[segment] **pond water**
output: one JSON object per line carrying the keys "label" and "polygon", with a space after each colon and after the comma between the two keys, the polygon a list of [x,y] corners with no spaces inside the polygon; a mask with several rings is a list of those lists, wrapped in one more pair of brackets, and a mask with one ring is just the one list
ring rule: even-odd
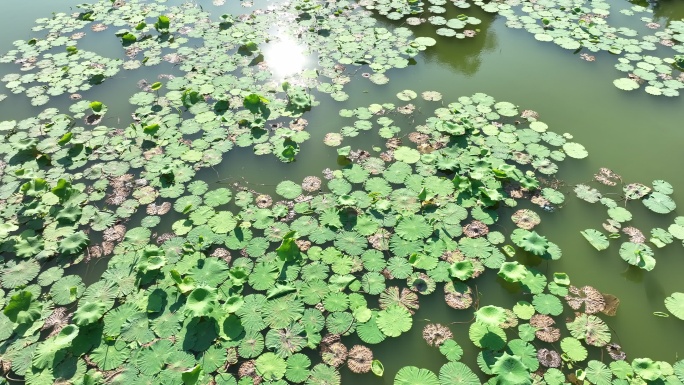
{"label": "pond water", "polygon": [[[613,341],[619,343],[630,361],[641,356],[674,364],[682,356],[682,320],[674,316],[660,317],[658,311],[668,314],[663,301],[674,292],[684,292],[681,275],[684,270],[684,252],[679,239],[661,249],[654,247],[657,264],[650,272],[628,264],[617,254],[621,243],[612,239],[610,248],[598,252],[579,232],[586,229],[600,229],[607,217],[605,207],[576,199],[572,187],[583,182],[604,191],[622,192],[591,181],[601,166],[619,173],[624,183],[640,182],[648,186],[655,180],[667,180],[675,190],[671,197],[679,207],[665,215],[655,214],[638,202],[626,202],[636,225],[648,238],[651,227],[668,228],[683,209],[684,178],[681,173],[684,112],[684,97],[651,96],[642,89],[626,92],[614,86],[613,80],[626,76],[615,68],[618,56],[607,52],[593,53],[595,62],[579,58],[586,50],[574,52],[551,43],[538,41],[525,29],[508,28],[505,17],[482,10],[478,5],[460,9],[447,2],[442,17],[453,20],[463,13],[482,22],[468,27],[477,30],[475,37],[462,39],[437,35],[434,25],[409,26],[405,20],[391,20],[375,12],[376,25],[391,30],[408,27],[415,36],[433,37],[436,43],[417,53],[405,68],[389,68],[385,73],[389,81],[378,86],[365,77],[369,66],[346,65],[348,99],[336,102],[330,94],[313,88],[309,91],[318,103],[300,115],[308,121],[309,140],[298,143],[294,162],[283,162],[271,154],[255,155],[252,146],[237,147],[224,154],[221,161],[209,167],[199,167],[192,180],[204,180],[211,189],[240,186],[276,198],[276,187],[283,179],[298,182],[311,175],[320,176],[323,169],[339,170],[351,163],[324,142],[326,135],[354,122],[340,116],[339,111],[385,103],[403,104],[396,95],[404,90],[441,92],[442,102],[413,101],[418,108],[408,119],[395,115],[403,137],[433,114],[432,110],[479,92],[536,112],[551,131],[570,134],[574,142],[581,143],[590,155],[584,159],[565,159],[551,178],[559,181],[557,189],[565,194],[565,202],[553,212],[540,211],[541,223],[534,230],[559,246],[563,256],[558,260],[546,260],[520,250],[513,259],[536,268],[553,280],[553,272],[565,272],[577,288],[588,285],[621,299],[616,317],[601,316],[613,333]],[[409,365],[438,372],[447,361],[437,348],[426,345],[421,333],[429,322],[448,325],[464,352],[462,360],[484,381],[489,377],[478,371],[477,354],[480,350],[470,342],[468,331],[474,310],[459,311],[446,306],[440,283],[434,295],[420,296],[420,309],[414,314],[412,330],[371,347],[375,358],[384,363],[384,377],[353,373],[345,367],[340,370],[343,384],[393,384],[396,372]],[[159,73],[183,76],[185,69],[162,60],[159,65],[121,71],[81,94],[85,101],[99,100],[108,107],[103,125],[122,129],[130,125],[136,108],[128,99],[139,91],[138,80],[166,83],[159,92],[165,95],[167,79],[158,79]],[[0,54],[14,49],[12,41],[44,37],[45,32],[31,32],[37,18],[50,16],[52,12],[81,12],[72,1],[33,0],[29,3],[10,2],[1,16]],[[324,70],[308,47],[283,26],[271,26],[272,40],[260,48],[275,77],[296,82],[291,76],[306,68]],[[509,309],[519,300],[532,301],[532,296],[489,270],[467,283],[478,291],[480,306],[493,305]],[[65,93],[42,106],[32,106],[28,97],[2,89],[7,98],[0,102],[0,120],[20,120],[30,118],[50,106],[66,112],[74,102]],[[78,49],[91,51],[111,59],[126,59],[115,30],[129,26],[123,20],[120,26],[110,26],[107,31],[96,33],[85,27],[86,36],[78,42]],[[254,5],[228,0],[226,4],[192,3],[216,19],[225,14],[236,16],[279,5],[283,2],[255,0]],[[684,18],[684,2],[674,0],[641,4],[654,10],[653,21],[663,26]],[[634,5],[624,0],[610,0],[611,14],[607,20],[617,26],[631,28],[641,34],[652,33],[638,17],[618,13]],[[372,130],[344,139],[343,146],[366,150],[375,156],[386,142]],[[108,266],[105,259],[67,267],[67,273],[81,274],[86,285],[95,284]],[[491,227],[509,237],[516,225],[508,219],[518,209],[536,207],[526,201],[515,207],[498,207],[500,221]],[[173,225],[188,215],[172,210],[151,230],[159,234],[177,230]],[[128,219],[128,228],[136,227],[146,216],[142,204]],[[17,72],[20,64],[10,63],[0,65],[0,77]],[[355,334],[341,340],[349,347],[364,342]],[[590,350],[590,359],[602,360],[606,354],[603,349]],[[148,3],[184,6],[182,1]],[[566,306],[563,315],[572,320],[572,311]],[[200,39],[192,37],[190,45],[201,46]],[[318,355],[304,350],[316,364]],[[392,285],[405,285],[406,280],[393,280]],[[375,300],[369,297],[369,307],[377,306]],[[4,285],[7,302],[11,289]],[[44,269],[56,262],[41,262]],[[15,257],[6,252],[5,263]],[[623,205],[618,194],[611,197]],[[236,213],[241,207],[230,206]]]}

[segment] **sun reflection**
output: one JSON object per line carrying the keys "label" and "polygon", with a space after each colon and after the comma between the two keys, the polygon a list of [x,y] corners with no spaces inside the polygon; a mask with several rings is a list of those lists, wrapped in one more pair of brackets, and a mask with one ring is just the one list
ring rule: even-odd
{"label": "sun reflection", "polygon": [[269,42],[263,51],[264,58],[268,67],[276,78],[283,78],[297,74],[304,69],[308,61],[308,58],[305,52],[305,46],[286,34],[280,33],[276,33],[273,40]]}

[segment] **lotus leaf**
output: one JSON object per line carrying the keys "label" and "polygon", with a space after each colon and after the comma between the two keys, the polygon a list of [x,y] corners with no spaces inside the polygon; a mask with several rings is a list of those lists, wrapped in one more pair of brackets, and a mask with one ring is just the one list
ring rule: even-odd
{"label": "lotus leaf", "polygon": [[231,191],[225,188],[220,188],[218,189],[212,190],[208,192],[204,195],[204,203],[211,207],[216,207],[228,203],[232,197]]}
{"label": "lotus leaf", "polygon": [[464,364],[459,362],[450,362],[440,367],[439,380],[441,385],[456,384],[475,385],[480,384],[478,376],[468,367]]}
{"label": "lotus leaf", "polygon": [[652,182],[653,188],[653,190],[660,193],[665,194],[672,194],[674,190],[671,184],[663,180],[656,180]]}
{"label": "lotus leaf", "polygon": [[361,340],[369,344],[376,344],[382,342],[387,337],[383,333],[379,328],[376,321],[378,312],[374,311],[373,310],[371,318],[367,322],[359,324],[357,327],[357,333]]}
{"label": "lotus leaf", "polygon": [[533,299],[532,303],[534,307],[538,312],[542,314],[559,315],[562,313],[563,309],[561,301],[555,296],[550,294],[536,294]]}
{"label": "lotus leaf", "polygon": [[79,252],[82,248],[88,244],[89,240],[88,236],[82,231],[78,231],[66,237],[59,243],[58,250],[63,253],[68,254],[73,254]]}
{"label": "lotus leaf", "polygon": [[619,78],[621,79],[617,79],[613,82],[615,86],[623,90],[630,91],[639,88],[639,84],[634,80],[627,78]]}
{"label": "lotus leaf", "polygon": [[49,286],[55,282],[63,276],[64,270],[56,265],[43,271],[42,271],[38,277],[38,283],[42,286]]}
{"label": "lotus leaf", "polygon": [[505,346],[507,338],[504,330],[499,326],[483,324],[479,322],[474,322],[469,329],[469,338],[477,347],[494,350],[499,350]]}
{"label": "lotus leaf", "polygon": [[590,360],[587,366],[586,375],[588,380],[592,383],[598,385],[607,385],[611,384],[612,374],[611,370],[604,364],[602,362],[594,360]]}
{"label": "lotus leaf", "polygon": [[364,275],[362,279],[362,286],[365,292],[372,295],[377,295],[381,293],[385,288],[385,277],[380,274],[376,272],[369,272]]}
{"label": "lotus leaf", "polygon": [[256,360],[256,369],[260,376],[270,381],[274,381],[282,378],[285,374],[287,367],[285,360],[271,352],[267,352],[259,356]]}
{"label": "lotus leaf", "polygon": [[361,236],[357,232],[343,231],[338,233],[334,243],[336,247],[348,254],[354,256],[361,255],[365,250],[367,246],[367,239]]}
{"label": "lotus leaf", "polygon": [[593,247],[600,251],[608,248],[609,244],[607,237],[599,231],[594,229],[587,229],[580,232],[590,243]]}
{"label": "lotus leaf", "polygon": [[614,207],[609,209],[608,210],[608,215],[613,219],[619,222],[623,222],[630,221],[632,218],[632,214],[627,210],[621,207]]}
{"label": "lotus leaf", "polygon": [[665,305],[668,311],[678,318],[684,320],[684,293],[675,292],[665,299]]}
{"label": "lotus leaf", "polygon": [[636,266],[645,270],[650,271],[655,267],[656,261],[653,257],[653,252],[651,248],[644,244],[640,244],[629,242],[624,242],[621,246],[619,252],[621,258],[630,264]]}
{"label": "lotus leaf", "polygon": [[681,381],[682,378],[684,378],[684,361],[680,360],[681,361],[678,361],[673,365],[674,373],[679,380]]}
{"label": "lotus leaf", "polygon": [[39,264],[33,260],[29,260],[27,261],[22,261],[18,263],[11,261],[5,265],[2,271],[2,287],[7,288],[14,288],[28,284],[31,281],[37,276],[40,270]]}
{"label": "lotus leaf", "polygon": [[651,192],[651,188],[642,184],[638,183],[631,183],[624,186],[623,190],[627,199],[631,199],[633,200],[640,199],[645,196]]}
{"label": "lotus leaf", "polygon": [[213,312],[217,305],[217,297],[216,290],[208,287],[196,287],[189,295],[185,307],[186,314],[191,317],[203,317],[212,315]]}
{"label": "lotus leaf", "polygon": [[331,180],[328,184],[328,188],[337,195],[345,195],[350,193],[352,189],[351,184],[345,180],[340,178]]}
{"label": "lotus leaf", "polygon": [[419,239],[428,237],[433,231],[432,227],[427,222],[424,217],[417,215],[411,215],[399,221],[396,227],[397,234],[398,234],[403,238],[410,241],[414,241]]}
{"label": "lotus leaf", "polygon": [[476,322],[480,323],[484,325],[493,326],[498,326],[506,320],[506,316],[505,309],[496,306],[488,305],[482,307],[475,312]]}
{"label": "lotus leaf", "polygon": [[265,305],[264,310],[265,316],[263,320],[273,328],[284,328],[288,326],[293,322],[301,318],[304,310],[303,303],[295,299],[292,294],[275,299],[269,300]]}
{"label": "lotus leaf", "polygon": [[549,243],[545,237],[540,235],[533,231],[527,231],[519,229],[515,229],[511,237],[511,238],[517,245],[521,247],[525,250],[533,254],[540,256],[544,255],[546,253],[549,246]]}
{"label": "lotus leaf", "polygon": [[72,341],[76,338],[79,333],[78,327],[71,325],[67,325],[61,330],[59,334],[43,342],[36,350],[33,357],[33,366],[37,368],[52,368],[61,361],[63,357],[63,353],[62,349],[71,345]]}
{"label": "lotus leaf", "polygon": [[150,376],[158,374],[162,369],[169,354],[172,349],[172,344],[168,341],[162,340],[153,343],[151,346],[138,350],[137,354],[134,358],[134,364],[142,373]]}
{"label": "lotus leaf", "polygon": [[513,311],[516,316],[521,319],[529,319],[535,314],[535,310],[532,304],[524,301],[520,301],[513,307]]}
{"label": "lotus leaf", "polygon": [[463,281],[467,280],[473,276],[474,270],[472,262],[466,260],[464,261],[456,262],[449,267],[449,273],[451,277],[456,278]]}
{"label": "lotus leaf", "polygon": [[418,162],[420,159],[420,154],[417,150],[407,147],[403,146],[398,148],[394,151],[394,156],[396,160],[402,161],[406,163],[411,164]]}
{"label": "lotus leaf", "polygon": [[643,379],[647,381],[655,381],[660,377],[662,373],[658,363],[649,358],[638,358],[633,360],[632,365],[635,374]]}
{"label": "lotus leaf", "polygon": [[311,363],[310,359],[306,355],[299,353],[297,353],[288,358],[286,364],[286,368],[285,377],[290,381],[295,383],[299,383],[304,382],[308,378],[309,374],[309,367]]}
{"label": "lotus leaf", "polygon": [[529,291],[534,294],[539,294],[543,292],[547,284],[547,280],[545,275],[538,271],[533,268],[528,268],[528,271],[525,277],[521,282],[524,289]]}
{"label": "lotus leaf", "polygon": [[161,250],[153,248],[149,248],[144,250],[142,254],[141,261],[139,262],[138,269],[144,273],[149,271],[158,270],[162,268],[166,264],[166,259]]}
{"label": "lotus leaf", "polygon": [[590,187],[586,185],[581,184],[574,187],[574,192],[576,193],[577,197],[590,203],[597,203],[602,196],[601,193],[597,190]]}
{"label": "lotus leaf", "polygon": [[526,384],[530,383],[530,378],[529,368],[525,366],[520,357],[503,352],[505,353],[497,359],[495,363],[491,368],[493,374],[496,374],[500,383],[511,384]]}
{"label": "lotus leaf", "polygon": [[649,209],[654,212],[661,214],[666,214],[673,211],[676,207],[676,205],[672,198],[660,192],[654,191],[643,200],[644,205]]}
{"label": "lotus leaf", "polygon": [[67,275],[55,282],[50,289],[50,294],[56,305],[65,305],[73,302],[84,294],[85,286],[81,278],[76,275]]}
{"label": "lotus leaf", "polygon": [[318,364],[311,369],[310,375],[305,384],[310,385],[323,385],[321,384],[339,385],[341,380],[340,375],[334,368],[324,364]]}
{"label": "lotus leaf", "polygon": [[4,315],[13,322],[20,324],[30,323],[40,318],[42,306],[37,302],[32,300],[33,294],[28,291],[21,291],[11,297],[3,311]]}
{"label": "lotus leaf", "polygon": [[523,280],[527,274],[527,270],[524,265],[520,265],[519,263],[514,261],[515,262],[505,262],[502,264],[498,273],[499,276],[508,282],[519,282]]}
{"label": "lotus leaf", "polygon": [[80,305],[74,314],[73,319],[77,326],[84,326],[98,321],[104,314],[107,309],[106,305],[102,303],[96,302],[87,302]]}
{"label": "lotus leaf", "polygon": [[154,334],[149,327],[149,319],[145,313],[137,312],[124,321],[121,327],[121,338],[128,342],[137,341],[142,344],[150,342],[154,339]]}
{"label": "lotus leaf", "polygon": [[572,336],[580,340],[584,339],[587,344],[595,346],[605,346],[610,342],[611,336],[610,330],[606,324],[599,318],[593,315],[581,314],[573,321],[566,324]]}
{"label": "lotus leaf", "polygon": [[181,378],[184,385],[195,385],[199,380],[201,373],[201,369],[202,370],[200,365],[197,365],[193,367],[185,370],[181,373]]}
{"label": "lotus leaf", "polygon": [[378,313],[376,321],[379,328],[386,336],[393,337],[397,337],[403,333],[411,329],[412,323],[411,315],[405,307],[393,304]]}
{"label": "lotus leaf", "polygon": [[208,224],[212,229],[215,233],[224,234],[234,230],[238,222],[231,212],[224,211],[218,213],[208,220]]}
{"label": "lotus leaf", "polygon": [[563,144],[563,149],[567,155],[573,158],[578,159],[582,159],[587,157],[588,153],[585,148],[580,144],[571,142]]}
{"label": "lotus leaf", "polygon": [[397,373],[394,380],[394,385],[440,385],[438,377],[432,372],[426,369],[419,368],[412,366],[407,366],[401,368]]}
{"label": "lotus leaf", "polygon": [[578,362],[583,361],[587,358],[587,352],[586,348],[582,345],[580,341],[572,337],[566,337],[561,340],[561,347],[563,351],[567,355],[570,360]]}

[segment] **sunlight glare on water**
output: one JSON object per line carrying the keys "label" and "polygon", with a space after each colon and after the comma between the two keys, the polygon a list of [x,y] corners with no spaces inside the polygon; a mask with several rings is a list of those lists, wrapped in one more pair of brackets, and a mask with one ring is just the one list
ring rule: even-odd
{"label": "sunlight glare on water", "polygon": [[308,62],[308,58],[305,51],[305,47],[288,34],[282,31],[278,31],[274,34],[274,38],[263,51],[264,58],[274,77],[280,79],[294,75],[305,69]]}

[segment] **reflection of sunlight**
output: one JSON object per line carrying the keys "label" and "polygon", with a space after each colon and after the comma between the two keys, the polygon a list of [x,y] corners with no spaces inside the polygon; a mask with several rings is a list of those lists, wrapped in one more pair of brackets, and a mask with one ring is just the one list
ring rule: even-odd
{"label": "reflection of sunlight", "polygon": [[290,36],[279,32],[274,35],[274,39],[268,43],[267,47],[262,51],[267,65],[275,77],[282,78],[293,75],[303,70],[307,62],[307,57],[305,53],[304,46],[295,40]]}

